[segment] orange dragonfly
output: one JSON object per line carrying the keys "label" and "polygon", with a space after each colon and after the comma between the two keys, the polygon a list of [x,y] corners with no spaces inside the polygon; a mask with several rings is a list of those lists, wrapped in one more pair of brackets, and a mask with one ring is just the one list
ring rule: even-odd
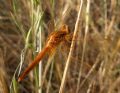
{"label": "orange dragonfly", "polygon": [[52,32],[48,37],[46,44],[46,45],[42,50],[35,58],[31,63],[20,76],[18,79],[18,82],[22,81],[27,74],[37,65],[40,61],[47,53],[52,54],[59,44],[60,46],[60,42],[61,44],[62,42],[67,40],[68,35],[70,34],[69,31],[68,26],[66,25],[61,26],[63,27],[59,27],[61,28],[57,31]]}

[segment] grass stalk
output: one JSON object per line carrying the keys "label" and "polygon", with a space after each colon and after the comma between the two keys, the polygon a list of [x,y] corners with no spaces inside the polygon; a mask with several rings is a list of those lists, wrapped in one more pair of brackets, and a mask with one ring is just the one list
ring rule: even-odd
{"label": "grass stalk", "polygon": [[50,74],[48,83],[47,88],[47,89],[46,93],[51,93],[49,92],[50,88],[51,82],[53,71],[54,62],[52,62],[50,70]]}
{"label": "grass stalk", "polygon": [[83,66],[84,58],[85,54],[86,42],[87,44],[86,40],[87,42],[87,36],[89,28],[89,19],[90,5],[90,0],[87,0],[86,13],[86,21],[85,34],[83,46],[83,50],[82,55],[81,64],[79,72],[78,81],[76,93],[80,92],[79,91],[79,86],[81,78]]}
{"label": "grass stalk", "polygon": [[77,34],[79,22],[82,8],[83,2],[83,0],[81,0],[80,6],[79,9],[78,16],[76,22],[73,36],[70,50],[66,63],[65,68],[63,75],[62,81],[60,87],[59,93],[63,93],[63,91],[65,84],[66,77],[69,66],[71,57],[73,51],[73,47],[75,44],[75,42],[74,41]]}

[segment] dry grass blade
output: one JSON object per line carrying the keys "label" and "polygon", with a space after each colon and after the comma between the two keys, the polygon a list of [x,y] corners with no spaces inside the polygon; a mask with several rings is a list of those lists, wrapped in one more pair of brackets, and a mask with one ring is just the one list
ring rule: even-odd
{"label": "dry grass blade", "polygon": [[83,50],[82,55],[81,64],[79,72],[78,80],[76,93],[80,92],[79,91],[79,86],[81,78],[83,66],[83,63],[85,54],[85,50],[87,41],[87,36],[88,32],[89,28],[88,30],[89,24],[89,19],[90,5],[90,0],[87,0],[86,13],[86,21],[85,34],[83,46]]}
{"label": "dry grass blade", "polygon": [[51,66],[49,79],[47,87],[47,89],[46,93],[47,93],[51,92],[49,91],[50,89],[52,76],[53,70],[53,66],[54,62],[52,62]]}
{"label": "dry grass blade", "polygon": [[8,90],[8,86],[6,80],[7,82],[6,78],[7,79],[6,77],[7,75],[5,71],[5,69],[3,57],[1,54],[2,54],[2,50],[0,48],[0,93],[9,93]]}
{"label": "dry grass blade", "polygon": [[109,89],[108,93],[115,93],[113,92],[114,90],[114,89],[120,85],[120,76],[119,79],[118,77],[116,81],[115,79],[115,81],[109,88]]}
{"label": "dry grass blade", "polygon": [[79,22],[82,8],[83,2],[83,0],[81,0],[80,4],[79,8],[80,6],[79,10],[78,15],[76,22],[73,36],[70,50],[67,61],[66,62],[65,68],[62,80],[60,88],[59,93],[62,93],[65,83],[67,73],[70,62],[70,59],[73,51],[73,47],[75,43],[74,41],[77,34]]}
{"label": "dry grass blade", "polygon": [[99,54],[94,64],[91,68],[87,75],[86,74],[85,78],[81,83],[79,87],[79,89],[84,85],[85,81],[89,78],[90,74],[94,71],[97,65],[99,64],[100,60],[100,56]]}
{"label": "dry grass blade", "polygon": [[18,57],[18,53],[20,50],[17,46],[13,45],[13,42],[7,37],[6,36],[4,33],[0,32],[0,35],[5,43],[7,44],[5,45],[9,45],[6,47],[9,47],[12,51],[13,49],[12,53],[14,54],[14,56]]}
{"label": "dry grass blade", "polygon": [[87,93],[91,93],[92,89],[91,91],[92,87],[92,86],[94,82],[92,80],[90,84],[89,85],[89,89],[88,87]]}

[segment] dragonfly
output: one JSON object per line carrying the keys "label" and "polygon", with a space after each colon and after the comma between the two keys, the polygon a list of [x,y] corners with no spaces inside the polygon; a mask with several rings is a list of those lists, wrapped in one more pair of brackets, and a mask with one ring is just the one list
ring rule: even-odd
{"label": "dragonfly", "polygon": [[56,31],[54,31],[48,36],[47,41],[45,46],[41,51],[29,65],[23,72],[18,79],[18,82],[22,81],[29,72],[37,65],[44,56],[45,56],[48,52],[51,56],[52,54],[61,43],[65,41],[69,41],[68,38],[70,34],[71,36],[70,31],[68,27],[69,26],[65,24],[63,25]]}

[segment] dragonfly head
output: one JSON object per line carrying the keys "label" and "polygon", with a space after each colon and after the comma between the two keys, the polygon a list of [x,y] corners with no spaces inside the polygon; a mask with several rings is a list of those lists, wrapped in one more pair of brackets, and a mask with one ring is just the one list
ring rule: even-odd
{"label": "dragonfly head", "polygon": [[63,27],[60,28],[60,31],[66,32],[66,34],[70,33],[68,25],[65,24],[61,26]]}

